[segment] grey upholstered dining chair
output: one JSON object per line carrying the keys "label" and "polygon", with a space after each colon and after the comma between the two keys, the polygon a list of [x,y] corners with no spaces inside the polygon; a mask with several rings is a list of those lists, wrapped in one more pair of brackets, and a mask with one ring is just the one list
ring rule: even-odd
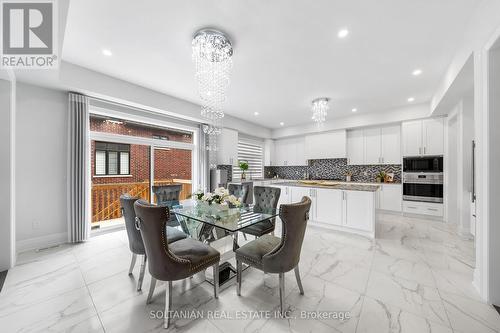
{"label": "grey upholstered dining chair", "polygon": [[[142,255],[143,257],[137,286],[137,290],[141,291],[144,277],[147,258],[142,238],[140,232],[136,227],[135,222],[135,217],[134,204],[139,198],[130,196],[126,194],[121,196],[120,197],[121,209],[122,215],[125,219],[125,223],[129,244],[130,251],[132,252],[132,258],[128,274],[132,275],[137,259],[137,255]],[[186,234],[173,227],[167,226],[166,228],[167,238],[167,242],[171,243],[187,237]]]}
{"label": "grey upholstered dining chair", "polygon": [[[254,212],[264,211],[272,209],[276,209],[277,207],[281,192],[281,188],[274,187],[254,186]],[[244,234],[248,234],[252,235],[256,237],[260,237],[266,234],[274,232],[275,226],[275,218],[255,224],[243,229],[242,231]]]}
{"label": "grey upholstered dining chair", "polygon": [[[152,186],[152,190],[156,198],[156,203],[159,205],[168,206],[171,210],[174,205],[179,205],[180,195],[181,190],[182,191],[182,184],[168,184],[164,185]],[[179,222],[177,221],[176,217],[172,215],[167,225],[175,227],[179,226]]]}
{"label": "grey upholstered dining chair", "polygon": [[298,266],[300,259],[300,254],[310,210],[311,200],[309,197],[303,197],[301,202],[292,204],[282,204],[280,207],[280,217],[283,223],[282,234],[281,238],[271,235],[264,235],[244,245],[236,250],[237,276],[237,295],[241,296],[242,272],[242,263],[244,263],[268,273],[279,273],[280,312],[283,313],[284,286],[285,281],[284,277],[284,273],[294,269],[297,282],[300,292],[300,294],[304,294]]}
{"label": "grey upholstered dining chair", "polygon": [[203,243],[192,238],[185,238],[172,243],[166,243],[164,229],[170,214],[169,208],[165,207],[152,205],[142,200],[139,200],[134,203],[134,207],[136,215],[136,224],[140,230],[149,262],[148,268],[152,277],[148,296],[147,303],[151,302],[157,280],[167,281],[166,298],[165,297],[164,327],[168,328],[169,324],[172,299],[172,281],[184,279],[193,275],[212,266],[214,279],[214,297],[218,299],[219,275],[219,267],[220,253],[213,248]]}
{"label": "grey upholstered dining chair", "polygon": [[228,187],[229,194],[235,196],[239,199],[241,203],[246,203],[248,198],[250,187],[249,189],[250,184],[229,184]]}

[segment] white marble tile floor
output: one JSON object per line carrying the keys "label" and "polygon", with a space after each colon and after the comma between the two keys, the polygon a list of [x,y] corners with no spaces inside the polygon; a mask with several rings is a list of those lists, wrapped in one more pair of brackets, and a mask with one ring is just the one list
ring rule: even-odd
{"label": "white marble tile floor", "polygon": [[[198,311],[204,314],[203,318],[173,318],[169,332],[371,332],[399,332],[403,333],[442,332],[469,333],[500,332],[500,316],[493,307],[481,302],[471,282],[474,263],[473,242],[459,237],[452,226],[439,222],[396,215],[378,214],[376,240],[318,228],[311,222],[308,226],[302,250],[300,267],[305,294],[300,296],[293,272],[287,273],[285,282],[287,318],[276,318],[263,315],[258,318],[241,317],[263,311],[274,314],[279,308],[278,276],[250,268],[244,272],[241,298],[237,296],[233,280],[221,290],[219,299],[214,299],[211,285],[206,282],[203,273],[193,278],[174,282],[173,310]],[[66,245],[40,252],[27,252],[19,255],[17,266],[10,270],[0,295],[0,332],[164,332],[162,318],[152,318],[152,312],[163,311],[165,284],[158,283],[152,304],[145,305],[151,276],[146,272],[142,293],[136,291],[139,263],[130,278],[127,273],[130,255],[124,230],[94,237],[84,244]],[[346,318],[334,317],[333,313],[349,314]],[[231,243],[221,245],[227,248]]]}

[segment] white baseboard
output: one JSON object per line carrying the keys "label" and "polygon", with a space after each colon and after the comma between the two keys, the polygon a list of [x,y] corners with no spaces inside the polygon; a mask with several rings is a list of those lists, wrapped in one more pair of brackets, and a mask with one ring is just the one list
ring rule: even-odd
{"label": "white baseboard", "polygon": [[68,239],[68,235],[65,231],[64,233],[57,233],[44,236],[21,240],[16,241],[16,252],[19,253],[31,250],[39,249],[43,248],[62,244],[67,243]]}

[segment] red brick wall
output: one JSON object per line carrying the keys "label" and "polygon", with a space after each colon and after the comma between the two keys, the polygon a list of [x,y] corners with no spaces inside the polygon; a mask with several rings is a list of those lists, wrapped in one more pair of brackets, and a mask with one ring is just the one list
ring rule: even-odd
{"label": "red brick wall", "polygon": [[154,153],[154,161],[155,179],[191,179],[191,151],[178,149],[165,150],[161,149],[156,149]]}
{"label": "red brick wall", "polygon": [[[95,167],[94,163],[95,155],[95,141],[91,142],[91,160],[92,184],[110,184],[136,182],[148,181],[150,176],[150,164],[149,147],[141,145],[130,145],[130,172],[131,176],[125,177],[95,177]],[[157,149],[155,152],[155,179],[191,179],[191,151],[178,149],[168,149],[170,150]],[[99,118],[91,117],[90,122],[90,127],[92,131],[104,132],[111,133],[152,138],[155,135],[168,137],[169,140],[192,143],[192,135],[167,130],[152,128],[131,123],[118,124],[107,122]]]}
{"label": "red brick wall", "polygon": [[187,143],[192,143],[192,134],[186,133],[182,133],[171,130],[151,127],[139,124],[126,122],[122,124],[120,124],[109,122],[101,118],[91,117],[90,120],[90,131],[111,133],[134,136],[151,138],[154,136],[166,137],[168,140]]}

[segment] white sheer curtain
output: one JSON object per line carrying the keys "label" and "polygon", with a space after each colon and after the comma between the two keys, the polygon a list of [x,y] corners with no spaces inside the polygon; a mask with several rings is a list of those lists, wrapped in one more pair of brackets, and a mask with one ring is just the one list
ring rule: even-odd
{"label": "white sheer curtain", "polygon": [[68,241],[73,243],[87,240],[89,236],[90,231],[88,198],[89,176],[88,163],[89,157],[88,146],[89,124],[88,97],[74,93],[69,93],[68,142],[68,170],[67,174],[68,180]]}

